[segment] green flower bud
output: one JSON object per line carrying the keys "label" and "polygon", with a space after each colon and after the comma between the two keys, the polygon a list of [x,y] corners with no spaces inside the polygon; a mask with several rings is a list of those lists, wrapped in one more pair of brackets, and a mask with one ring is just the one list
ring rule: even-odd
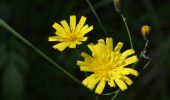
{"label": "green flower bud", "polygon": [[113,0],[114,5],[117,12],[120,13],[121,13],[121,11],[120,0]]}

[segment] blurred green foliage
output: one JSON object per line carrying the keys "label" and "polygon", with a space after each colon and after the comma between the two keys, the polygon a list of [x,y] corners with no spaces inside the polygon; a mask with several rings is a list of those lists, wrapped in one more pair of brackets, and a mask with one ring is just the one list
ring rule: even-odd
{"label": "blurred green foliage", "polygon": [[[81,86],[68,78],[62,73],[54,68],[54,67],[41,57],[34,51],[26,46],[19,40],[18,40],[9,33],[1,28],[0,29],[0,100],[91,100],[95,99],[95,95],[93,94],[87,89]],[[126,92],[121,92],[117,99],[120,100],[170,100],[170,89],[169,85],[170,81],[168,77],[170,76],[170,62],[169,58],[170,54],[168,53],[170,49],[170,19],[169,21],[170,13],[170,1],[166,0],[123,0],[123,12],[127,19],[131,31],[135,49],[139,55],[145,43],[140,33],[140,27],[145,24],[149,24],[151,26],[150,43],[146,54],[153,59],[149,67],[137,78],[132,86]],[[95,42],[99,38],[104,37],[104,34],[101,29],[100,26],[85,0],[0,0],[0,18],[7,22],[23,36],[53,59],[64,68],[81,80],[85,79],[85,75],[79,71],[79,67],[76,64],[77,57],[74,50],[67,49],[63,52],[60,52],[51,48],[52,44],[47,41],[48,37],[54,34],[54,30],[51,26],[53,23],[65,19],[69,20],[69,15],[74,14],[80,18],[81,15],[87,16],[87,23],[90,25],[94,25],[94,30],[88,34],[89,40],[78,48],[79,52],[84,51],[88,52],[86,45],[91,42]],[[125,43],[125,48],[130,48],[130,45],[124,25],[120,17],[114,9],[112,0],[90,0],[96,10],[96,11],[109,35],[113,37],[115,42],[121,41]],[[112,96],[99,96],[99,100],[108,100]],[[145,62],[141,61],[139,65],[139,69],[144,66]],[[109,89],[109,91],[113,91],[115,89]]]}

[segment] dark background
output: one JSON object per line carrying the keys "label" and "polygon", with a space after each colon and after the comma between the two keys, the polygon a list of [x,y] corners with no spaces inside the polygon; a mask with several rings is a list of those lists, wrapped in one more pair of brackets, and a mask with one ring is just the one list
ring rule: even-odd
{"label": "dark background", "polygon": [[[8,32],[1,28],[0,29],[0,100],[95,100],[95,95],[87,89],[81,86],[69,78],[30,48]],[[123,12],[127,19],[130,28],[135,49],[138,56],[146,43],[140,33],[140,29],[142,25],[147,24],[151,26],[151,31],[149,39],[150,43],[147,50],[147,55],[153,59],[150,64],[139,77],[134,80],[134,84],[126,91],[120,93],[117,99],[120,100],[170,100],[170,90],[169,86],[170,82],[170,62],[169,58],[170,42],[170,0],[122,0]],[[7,22],[11,26],[24,37],[38,48],[41,50],[65,69],[71,73],[80,80],[82,81],[85,77],[83,73],[79,71],[79,68],[76,64],[77,57],[74,49],[67,49],[63,52],[59,52],[51,47],[53,44],[48,42],[48,37],[54,35],[54,30],[51,25],[55,22],[58,22],[64,19],[69,21],[69,15],[75,14],[79,20],[81,14],[87,17],[87,23],[94,26],[93,31],[88,34],[89,38],[85,43],[78,47],[79,52],[87,50],[86,44],[97,41],[100,37],[104,37],[104,34],[100,26],[85,0],[0,0],[0,18]],[[130,48],[128,36],[124,25],[119,15],[115,10],[112,0],[91,0],[91,2],[95,8],[97,13],[109,36],[114,37],[114,46],[119,40],[125,43],[124,49]],[[99,100],[109,100],[112,96],[99,96]],[[139,70],[145,65],[146,61],[142,60],[138,66],[137,66]],[[105,90],[104,93],[114,91],[112,89]]]}

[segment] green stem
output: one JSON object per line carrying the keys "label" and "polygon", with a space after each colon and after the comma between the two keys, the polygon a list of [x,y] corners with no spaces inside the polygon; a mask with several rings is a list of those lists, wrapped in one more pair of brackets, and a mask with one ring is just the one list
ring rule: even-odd
{"label": "green stem", "polygon": [[117,91],[113,91],[115,92],[107,93],[101,94],[105,96],[106,96],[115,94],[116,92]]}
{"label": "green stem", "polygon": [[129,38],[130,43],[132,50],[133,48],[134,50],[133,45],[131,34],[127,24],[126,19],[122,13],[121,16],[121,17],[125,25]]}
{"label": "green stem", "polygon": [[1,19],[0,20],[0,26],[7,30],[9,32],[22,41],[27,45],[34,50],[41,56],[53,65],[58,69],[61,71],[76,82],[82,85],[80,81],[75,77],[67,71],[64,69],[54,61],[51,59],[40,50],[37,48],[27,40],[23,37],[17,32],[7,24]]}
{"label": "green stem", "polygon": [[150,64],[151,60],[149,60],[141,70],[140,73],[141,73],[146,69],[149,64]]}
{"label": "green stem", "polygon": [[[149,42],[146,38],[145,40],[146,42],[144,47],[143,50],[144,52],[148,46]],[[142,56],[142,55],[141,54],[141,56]]]}
{"label": "green stem", "polygon": [[95,10],[89,0],[86,0],[86,2],[87,2],[89,6],[96,18],[101,27],[101,28],[106,36],[107,36],[107,33],[105,29],[98,16],[96,12],[95,11]]}
{"label": "green stem", "polygon": [[99,100],[99,96],[97,94],[96,96],[96,100]]}
{"label": "green stem", "polygon": [[111,99],[112,100],[116,100],[116,98],[120,92],[120,89],[116,91],[115,94]]}
{"label": "green stem", "polygon": [[144,53],[146,49],[147,49],[149,41],[146,39],[145,40],[146,42],[144,47],[139,57],[139,61],[134,64],[133,64],[132,68],[133,68],[138,64],[140,60],[143,56],[143,51]]}

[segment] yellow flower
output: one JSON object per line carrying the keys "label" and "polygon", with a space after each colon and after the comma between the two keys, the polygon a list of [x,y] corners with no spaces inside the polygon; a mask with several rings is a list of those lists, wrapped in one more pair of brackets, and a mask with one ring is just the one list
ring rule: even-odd
{"label": "yellow flower", "polygon": [[112,38],[106,38],[106,44],[105,41],[103,39],[99,39],[97,44],[89,44],[88,47],[92,53],[92,56],[89,55],[83,52],[82,53],[81,55],[84,59],[84,61],[77,61],[77,65],[81,66],[80,67],[80,70],[85,72],[89,72],[93,73],[83,80],[82,84],[86,86],[91,90],[95,88],[96,85],[95,93],[101,94],[107,82],[110,87],[115,87],[116,85],[114,84],[117,84],[119,88],[123,91],[127,89],[127,85],[129,85],[129,86],[133,83],[131,79],[126,76],[130,74],[138,77],[138,72],[135,70],[131,68],[127,68],[126,66],[136,62],[138,61],[138,59],[136,55],[134,55],[135,51],[133,49],[129,49],[125,51],[122,53],[120,53],[121,48],[123,47],[123,43],[121,42],[119,42],[113,50],[113,43]]}
{"label": "yellow flower", "polygon": [[86,17],[82,16],[78,24],[76,26],[76,17],[77,16],[74,15],[70,16],[70,22],[69,26],[67,22],[65,21],[67,20],[63,20],[59,23],[61,23],[61,25],[57,23],[54,23],[52,27],[57,30],[56,31],[55,34],[57,36],[50,36],[48,40],[49,41],[56,41],[60,42],[52,47],[61,51],[63,51],[66,47],[75,48],[76,48],[76,44],[78,45],[82,43],[82,41],[86,41],[88,37],[84,37],[84,35],[85,35],[93,29],[93,26],[90,26],[90,28],[87,24],[85,25],[84,26],[86,19]]}

